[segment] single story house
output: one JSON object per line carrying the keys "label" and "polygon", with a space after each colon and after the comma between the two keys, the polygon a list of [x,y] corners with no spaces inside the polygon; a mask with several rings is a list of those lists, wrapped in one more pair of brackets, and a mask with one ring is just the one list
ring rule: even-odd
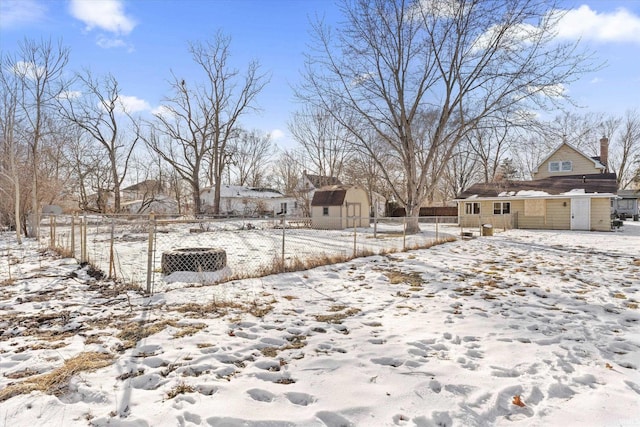
{"label": "single story house", "polygon": [[318,229],[342,229],[354,227],[369,227],[369,215],[370,211],[369,200],[367,193],[364,189],[358,186],[342,185],[330,185],[316,190],[311,201],[311,209],[312,227]]}
{"label": "single story house", "polygon": [[617,196],[619,196],[612,201],[612,212],[616,217],[633,218],[634,222],[640,220],[640,189],[636,190],[622,190],[618,191]]}
{"label": "single story house", "polygon": [[487,224],[497,227],[529,229],[550,229],[611,231],[611,202],[617,190],[616,173],[596,173],[595,174],[554,176],[528,181],[505,181],[494,183],[476,184],[464,191],[457,197],[460,227],[478,227]]}
{"label": "single story house", "polygon": [[[297,209],[297,203],[294,197],[287,197],[275,190],[266,188],[231,185],[223,185],[220,190],[220,213],[224,214],[235,215],[252,216],[270,214],[276,215],[285,214],[293,214]],[[205,212],[211,211],[214,203],[215,187],[210,187],[201,191],[200,196],[203,208]]]}

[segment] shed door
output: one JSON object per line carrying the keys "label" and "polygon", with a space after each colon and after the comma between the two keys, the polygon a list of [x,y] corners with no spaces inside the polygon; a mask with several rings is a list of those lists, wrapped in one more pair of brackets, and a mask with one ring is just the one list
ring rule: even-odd
{"label": "shed door", "polygon": [[571,230],[590,230],[590,198],[571,198]]}
{"label": "shed door", "polygon": [[360,218],[361,214],[361,203],[347,203],[347,227],[353,227],[359,225]]}

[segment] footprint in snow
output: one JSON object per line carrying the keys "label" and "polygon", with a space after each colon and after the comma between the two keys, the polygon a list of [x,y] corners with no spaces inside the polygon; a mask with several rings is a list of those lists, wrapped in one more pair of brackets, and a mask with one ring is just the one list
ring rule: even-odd
{"label": "footprint in snow", "polygon": [[311,395],[305,393],[295,392],[285,393],[285,396],[292,404],[300,406],[307,406],[314,403],[317,399]]}
{"label": "footprint in snow", "polygon": [[275,398],[276,396],[272,393],[266,390],[258,389],[249,389],[251,390],[247,390],[247,394],[254,400],[262,402],[272,402]]}

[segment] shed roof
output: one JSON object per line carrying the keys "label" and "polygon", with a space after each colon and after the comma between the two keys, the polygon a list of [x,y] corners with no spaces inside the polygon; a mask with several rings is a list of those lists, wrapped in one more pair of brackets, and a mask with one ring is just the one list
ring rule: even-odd
{"label": "shed roof", "polygon": [[343,185],[333,185],[331,186],[326,186],[319,189],[314,193],[313,198],[311,202],[311,206],[340,206],[344,203],[346,196],[347,190],[351,187]]}
{"label": "shed roof", "polygon": [[466,199],[472,197],[482,197],[486,198],[503,197],[525,197],[534,195],[538,197],[545,194],[552,195],[558,195],[570,192],[573,190],[584,190],[584,194],[603,193],[616,193],[617,190],[616,173],[608,173],[606,174],[596,174],[561,176],[555,176],[536,180],[522,181],[506,181],[495,183],[488,183],[474,184],[466,190],[459,194],[458,199]]}

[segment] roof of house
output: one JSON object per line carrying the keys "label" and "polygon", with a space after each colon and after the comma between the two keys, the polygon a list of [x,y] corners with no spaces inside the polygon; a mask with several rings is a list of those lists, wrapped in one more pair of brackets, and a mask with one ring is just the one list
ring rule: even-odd
{"label": "roof of house", "polygon": [[320,188],[324,186],[337,185],[342,185],[339,179],[335,177],[329,176],[314,175],[305,173],[304,174],[308,181],[312,184],[314,188]]}
{"label": "roof of house", "polygon": [[573,192],[575,194],[577,190],[583,190],[583,194],[609,194],[616,193],[617,190],[616,173],[608,173],[606,174],[597,174],[558,176],[545,178],[537,180],[523,181],[504,181],[496,183],[487,183],[475,184],[470,187],[458,195],[457,199],[480,198],[513,197],[539,197],[547,195],[559,195]]}
{"label": "roof of house", "polygon": [[620,190],[616,193],[620,198],[631,199],[640,199],[640,189],[636,189],[638,190]]}
{"label": "roof of house", "polygon": [[538,164],[532,172],[537,173],[539,169],[539,167],[552,157],[562,146],[566,146],[575,151],[580,155],[589,160],[593,162],[595,168],[605,170],[606,166],[601,163],[599,156],[595,157],[589,156],[577,148],[570,144],[566,142],[562,142],[562,143],[558,145],[555,149]]}
{"label": "roof of house", "polygon": [[162,182],[155,180],[145,180],[130,186],[122,189],[121,191],[158,191],[162,190]]}
{"label": "roof of house", "polygon": [[344,202],[346,196],[347,190],[352,186],[340,185],[333,185],[331,186],[326,186],[319,189],[314,193],[313,198],[311,202],[311,206],[341,206]]}
{"label": "roof of house", "polygon": [[[283,197],[283,194],[273,189],[257,187],[249,187],[234,185],[222,185],[220,192],[221,198],[259,198],[264,199],[275,198],[279,198]],[[211,191],[213,191],[213,187],[202,189],[201,193]]]}

